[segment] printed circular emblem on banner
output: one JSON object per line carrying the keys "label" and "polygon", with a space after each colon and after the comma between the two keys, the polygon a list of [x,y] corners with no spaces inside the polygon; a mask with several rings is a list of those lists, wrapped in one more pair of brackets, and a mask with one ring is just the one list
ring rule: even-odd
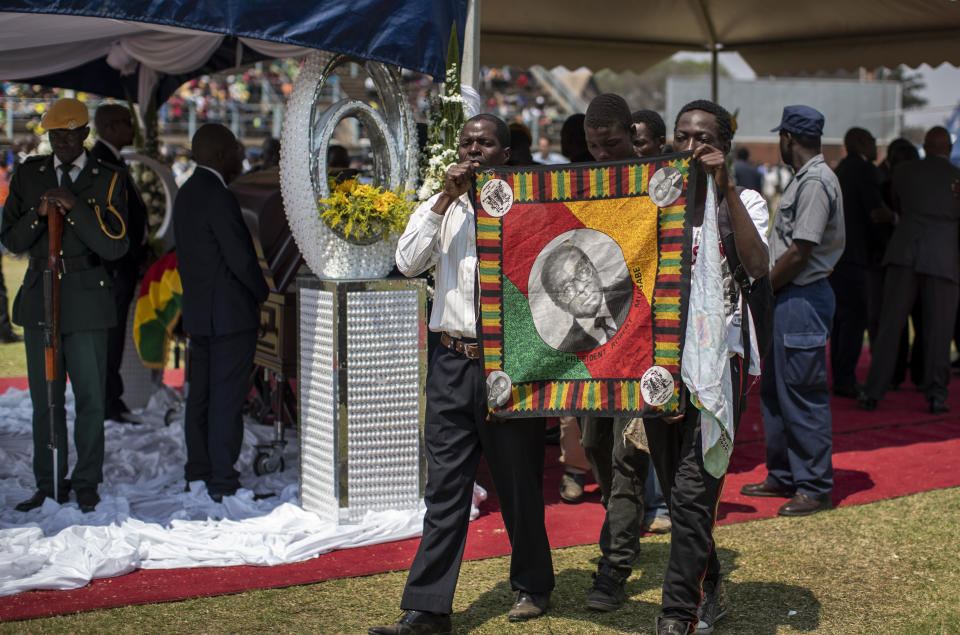
{"label": "printed circular emblem on banner", "polygon": [[679,198],[683,187],[683,176],[679,169],[672,166],[665,166],[654,173],[649,182],[648,187],[648,193],[651,200],[659,207],[665,207],[670,205]]}
{"label": "printed circular emblem on banner", "polygon": [[502,217],[509,211],[513,204],[514,200],[512,189],[507,182],[501,179],[492,179],[484,184],[481,189],[480,198],[481,204],[484,210],[490,215],[496,217]]}
{"label": "printed circular emblem on banner", "polygon": [[657,407],[664,405],[669,401],[674,392],[674,381],[670,372],[661,366],[652,366],[646,370],[641,378],[641,393],[644,400],[647,404]]}
{"label": "printed circular emblem on banner", "polygon": [[487,378],[488,404],[490,408],[494,408],[502,406],[507,403],[511,394],[512,382],[509,376],[503,371],[496,370],[490,373]]}

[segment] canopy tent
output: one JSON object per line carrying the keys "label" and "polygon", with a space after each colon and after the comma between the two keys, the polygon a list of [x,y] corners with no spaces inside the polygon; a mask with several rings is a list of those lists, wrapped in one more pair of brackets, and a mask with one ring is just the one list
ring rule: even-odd
{"label": "canopy tent", "polygon": [[738,51],[758,75],[811,73],[865,67],[951,63],[960,64],[960,3],[947,0],[807,0],[803,2],[774,2],[764,0],[605,0],[586,5],[578,0],[478,0],[480,8],[480,62],[487,65],[541,65],[641,71],[679,51]]}
{"label": "canopy tent", "polygon": [[282,3],[271,0],[104,0],[95,4],[78,0],[47,1],[1,0],[0,11],[0,79],[76,88],[118,97],[136,94],[141,106],[157,87],[162,100],[188,77],[266,58],[301,56],[314,48],[392,64],[442,78],[451,24],[464,25],[467,0],[325,0]]}

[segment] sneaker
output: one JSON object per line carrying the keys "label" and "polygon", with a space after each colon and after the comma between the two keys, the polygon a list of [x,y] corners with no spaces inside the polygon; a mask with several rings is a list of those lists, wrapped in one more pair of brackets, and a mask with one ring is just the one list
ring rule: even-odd
{"label": "sneaker", "polygon": [[605,565],[601,565],[598,572],[593,574],[594,582],[586,597],[586,603],[587,607],[594,610],[607,612],[615,610],[623,604],[626,598],[624,587],[625,581],[629,576],[629,572],[625,575],[616,572]]}
{"label": "sneaker", "polygon": [[649,524],[645,524],[646,531],[655,534],[664,534],[672,532],[672,523],[669,516],[655,516]]}
{"label": "sneaker", "polygon": [[716,622],[726,614],[728,606],[728,601],[725,586],[722,579],[715,585],[705,581],[703,585],[703,597],[698,612],[699,620],[694,633],[705,635],[712,633]]}
{"label": "sneaker", "polygon": [[678,619],[672,618],[668,618],[660,616],[656,618],[656,631],[657,635],[687,635],[693,632],[693,625]]}
{"label": "sneaker", "polygon": [[559,490],[561,499],[565,502],[572,504],[581,503],[584,495],[585,475],[565,471],[562,476]]}

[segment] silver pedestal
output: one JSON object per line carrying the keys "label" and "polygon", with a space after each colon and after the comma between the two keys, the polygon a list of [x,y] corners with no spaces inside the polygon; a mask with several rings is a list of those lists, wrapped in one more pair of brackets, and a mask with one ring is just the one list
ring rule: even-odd
{"label": "silver pedestal", "polygon": [[311,275],[298,276],[299,343],[300,496],[303,508],[337,523],[358,523],[366,512],[393,509],[415,509],[423,495],[425,464],[422,449],[422,424],[425,409],[426,349],[426,287],[423,280],[321,280]]}

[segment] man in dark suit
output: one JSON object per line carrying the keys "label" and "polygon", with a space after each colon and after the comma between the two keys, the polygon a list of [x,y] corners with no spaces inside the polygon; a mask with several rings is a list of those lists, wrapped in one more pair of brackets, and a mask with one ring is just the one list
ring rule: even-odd
{"label": "man in dark suit", "polygon": [[579,352],[588,351],[598,347],[610,340],[626,319],[632,302],[634,285],[625,267],[623,271],[626,275],[607,287],[603,287],[597,268],[589,257],[578,247],[565,242],[546,256],[542,272],[543,286],[554,303],[573,317],[573,323],[557,349],[566,352]]}
{"label": "man in dark suit", "polygon": [[860,397],[860,405],[867,410],[875,409],[891,379],[898,349],[899,336],[916,298],[920,299],[923,316],[923,388],[931,413],[948,412],[946,401],[950,370],[950,343],[957,307],[960,278],[960,245],[958,235],[960,224],[960,201],[953,194],[952,185],[960,176],[960,170],[950,163],[951,139],[946,128],[937,126],[928,130],[924,140],[925,159],[901,164],[893,173],[893,194],[900,207],[900,220],[890,240],[885,256],[884,300],[878,336],[865,390]]}
{"label": "man in dark suit", "polygon": [[112,291],[116,306],[117,322],[108,332],[107,347],[105,419],[139,423],[122,399],[124,389],[120,371],[127,331],[127,320],[130,304],[134,297],[145,250],[144,240],[147,221],[146,208],[127,169],[126,163],[120,153],[123,147],[132,144],[134,136],[134,125],[131,112],[127,107],[117,104],[105,104],[97,109],[94,120],[98,140],[91,150],[92,155],[103,162],[117,167],[126,180],[127,206],[128,219],[127,228],[130,244],[128,251],[119,259],[105,263],[104,267],[113,282]]}
{"label": "man in dark suit", "polygon": [[233,468],[241,449],[243,430],[241,409],[248,391],[259,326],[259,304],[266,300],[269,291],[260,268],[252,240],[242,218],[241,209],[226,184],[240,173],[242,158],[236,138],[227,128],[217,124],[205,124],[192,138],[192,152],[197,165],[195,172],[179,191],[174,207],[174,227],[179,270],[183,288],[183,327],[190,337],[189,389],[185,419],[187,458],[185,477],[188,482],[204,480],[211,498],[218,502],[225,496],[233,495],[239,487],[239,473]]}
{"label": "man in dark suit", "polygon": [[844,250],[828,279],[836,298],[836,305],[830,340],[830,354],[834,395],[856,399],[861,388],[856,382],[855,372],[863,345],[863,333],[867,329],[869,306],[867,274],[880,230],[872,220],[875,211],[882,207],[879,171],[873,163],[877,157],[876,139],[866,129],[855,127],[848,130],[844,137],[845,157],[836,168],[835,172],[842,191],[846,242]]}
{"label": "man in dark suit", "polygon": [[[67,502],[71,485],[77,493],[77,503],[83,512],[93,511],[100,500],[97,489],[102,477],[104,446],[104,376],[107,330],[115,324],[116,316],[110,281],[101,261],[115,259],[126,253],[130,242],[126,232],[126,179],[121,171],[83,151],[83,142],[89,134],[87,107],[76,99],[61,99],[51,106],[40,123],[48,131],[53,154],[29,158],[16,170],[4,208],[0,239],[11,252],[30,254],[29,265],[13,307],[13,320],[24,327],[28,379],[33,410],[34,470],[37,490],[33,497],[16,505],[18,511],[28,511],[42,505],[46,497],[53,497],[56,477],[58,502]],[[57,375],[53,390],[58,465],[54,466],[50,449],[50,422],[44,356],[44,303],[42,277],[48,254],[48,214],[63,214],[63,225],[59,293],[60,300]],[[70,482],[66,479],[68,458],[64,390],[68,374],[76,401],[75,442],[77,456]]]}

